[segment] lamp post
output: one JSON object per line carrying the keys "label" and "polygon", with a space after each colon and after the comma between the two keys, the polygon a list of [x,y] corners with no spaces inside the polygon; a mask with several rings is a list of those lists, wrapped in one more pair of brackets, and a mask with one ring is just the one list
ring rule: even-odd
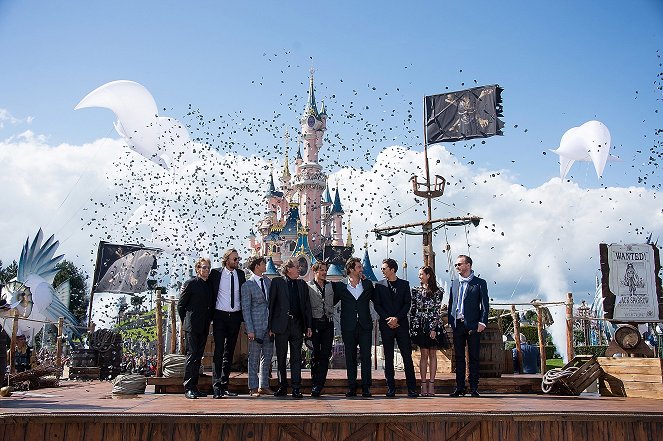
{"label": "lamp post", "polygon": [[590,312],[590,307],[587,305],[585,300],[582,300],[581,304],[578,308],[578,313],[581,318],[581,329],[583,334],[584,340],[584,344],[589,347],[590,344],[590,330],[588,324],[588,319]]}

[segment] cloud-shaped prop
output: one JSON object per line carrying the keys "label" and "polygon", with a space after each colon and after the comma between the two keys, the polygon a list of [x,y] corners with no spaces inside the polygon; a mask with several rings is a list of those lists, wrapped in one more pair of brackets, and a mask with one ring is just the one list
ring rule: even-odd
{"label": "cloud-shaped prop", "polygon": [[578,127],[571,128],[565,132],[560,141],[560,145],[558,149],[552,151],[560,156],[560,176],[563,180],[571,167],[574,161],[589,161],[593,162],[598,178],[602,176],[605,165],[608,160],[617,160],[619,158],[609,155],[611,140],[610,132],[607,127],[599,121],[593,120],[585,123]]}
{"label": "cloud-shaped prop", "polygon": [[126,80],[117,80],[103,85],[91,92],[76,105],[75,109],[94,107],[106,108],[113,111],[118,119],[114,125],[116,130],[134,151],[166,169],[170,169],[183,160],[182,156],[187,150],[186,145],[191,143],[190,135],[184,126],[178,121],[172,118],[159,116],[156,103],[149,91],[139,83]]}

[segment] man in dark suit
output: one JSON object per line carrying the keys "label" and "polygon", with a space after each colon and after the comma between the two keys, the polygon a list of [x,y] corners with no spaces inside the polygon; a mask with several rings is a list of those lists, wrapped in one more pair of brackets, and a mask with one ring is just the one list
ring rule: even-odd
{"label": "man in dark suit", "polygon": [[239,256],[236,249],[228,249],[223,253],[221,269],[212,269],[208,280],[211,286],[212,294],[216,300],[212,319],[214,340],[213,373],[214,380],[213,384],[214,398],[222,398],[226,396],[236,396],[237,394],[228,390],[228,381],[234,352],[242,319],[240,287],[245,283],[245,275],[243,270],[239,269]]}
{"label": "man in dark suit", "polygon": [[387,397],[394,397],[396,393],[395,384],[394,355],[395,342],[397,343],[403,360],[408,392],[408,397],[413,398],[419,397],[416,391],[416,378],[411,354],[412,350],[409,329],[408,315],[411,305],[411,292],[409,282],[397,277],[398,263],[393,259],[389,258],[383,260],[381,268],[385,278],[376,284],[375,289],[374,307],[379,317],[379,324],[385,360],[385,376],[387,383]]}
{"label": "man in dark suit", "polygon": [[290,258],[283,263],[280,270],[282,277],[277,277],[272,280],[269,296],[269,306],[268,329],[275,337],[275,346],[278,368],[278,378],[279,386],[274,396],[286,396],[288,386],[286,361],[289,345],[290,353],[290,363],[292,386],[292,397],[297,399],[304,398],[300,391],[301,383],[301,368],[302,360],[301,356],[304,334],[310,338],[312,334],[312,318],[308,287],[304,281],[299,279],[299,268],[295,258]]}
{"label": "man in dark suit", "polygon": [[449,299],[448,316],[450,324],[453,330],[453,337],[456,365],[456,388],[450,397],[458,397],[466,393],[465,379],[466,369],[465,348],[467,345],[469,358],[469,374],[470,392],[473,397],[479,397],[478,389],[479,377],[480,334],[485,328],[488,321],[489,305],[489,299],[486,281],[474,275],[472,268],[472,259],[465,255],[459,255],[455,267],[459,275],[459,279],[452,282]]}
{"label": "man in dark suit", "polygon": [[195,262],[195,269],[197,276],[185,282],[182,288],[178,304],[178,311],[182,324],[182,328],[186,334],[187,355],[185,367],[184,384],[186,398],[192,399],[208,396],[198,390],[198,381],[201,362],[207,340],[212,312],[214,308],[214,297],[207,281],[211,267],[210,259],[200,258]]}
{"label": "man in dark suit", "polygon": [[374,297],[374,288],[372,283],[363,277],[363,269],[360,259],[353,257],[346,262],[345,269],[348,279],[348,283],[336,282],[332,284],[334,292],[334,304],[341,302],[341,330],[344,346],[346,361],[346,369],[349,389],[345,397],[355,397],[357,384],[357,350],[359,346],[361,358],[362,397],[372,397],[370,390],[372,381],[371,348],[373,323],[370,310],[370,302]]}

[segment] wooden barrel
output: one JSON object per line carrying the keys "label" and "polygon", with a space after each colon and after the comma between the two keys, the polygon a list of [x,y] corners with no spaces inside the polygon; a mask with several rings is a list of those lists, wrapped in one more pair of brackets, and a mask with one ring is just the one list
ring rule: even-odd
{"label": "wooden barrel", "polygon": [[480,377],[484,378],[493,377],[501,377],[503,369],[504,357],[504,346],[501,329],[497,323],[490,323],[480,335]]}
{"label": "wooden barrel", "polygon": [[98,354],[96,350],[90,349],[77,349],[71,351],[71,367],[98,367]]}

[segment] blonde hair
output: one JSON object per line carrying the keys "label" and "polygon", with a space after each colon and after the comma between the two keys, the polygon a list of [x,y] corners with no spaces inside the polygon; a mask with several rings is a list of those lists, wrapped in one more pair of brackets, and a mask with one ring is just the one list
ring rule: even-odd
{"label": "blonde hair", "polygon": [[287,273],[288,268],[296,267],[297,266],[297,262],[295,258],[289,258],[283,262],[279,270],[282,275],[286,277]]}
{"label": "blonde hair", "polygon": [[221,262],[221,266],[224,267],[226,266],[226,262],[227,262],[229,258],[232,253],[238,253],[238,251],[236,249],[232,248],[225,250],[222,256]]}
{"label": "blonde hair", "polygon": [[206,262],[211,268],[211,261],[210,259],[205,257],[200,257],[202,258],[197,259],[194,266],[196,270],[197,269],[200,268],[201,264],[204,262]]}

